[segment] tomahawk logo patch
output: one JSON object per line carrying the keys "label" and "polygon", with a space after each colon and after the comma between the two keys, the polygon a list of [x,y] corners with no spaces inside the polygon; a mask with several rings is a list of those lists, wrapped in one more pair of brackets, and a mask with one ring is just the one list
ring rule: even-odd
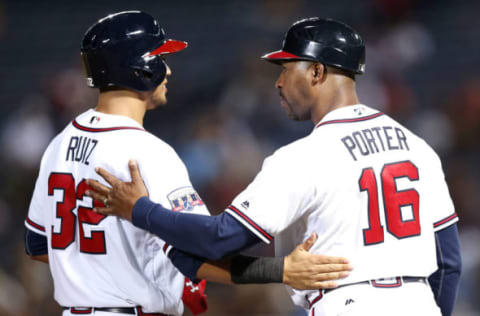
{"label": "tomahawk logo patch", "polygon": [[167,195],[167,197],[171,204],[173,211],[190,211],[196,206],[204,204],[197,192],[191,187],[184,187],[176,190]]}

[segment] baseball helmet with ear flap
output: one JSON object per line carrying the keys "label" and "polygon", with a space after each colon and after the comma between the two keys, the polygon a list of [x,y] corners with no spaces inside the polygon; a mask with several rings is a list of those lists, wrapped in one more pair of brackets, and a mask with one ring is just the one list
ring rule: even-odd
{"label": "baseball helmet with ear flap", "polygon": [[109,15],[101,19],[90,27],[85,33],[81,47],[81,55],[87,79],[87,85],[93,88],[125,88],[140,91],[152,91],[166,78],[167,66],[164,60],[164,55],[177,52],[187,47],[187,42],[167,39],[164,31],[156,19],[146,13],[138,11],[125,11]]}
{"label": "baseball helmet with ear flap", "polygon": [[365,46],[364,42],[358,33],[349,26],[342,22],[332,19],[326,19],[315,17],[297,21],[290,27],[285,36],[281,50],[264,55],[262,58],[268,61],[276,63],[280,63],[288,61],[303,60],[317,62],[344,70],[351,73],[358,74],[363,74],[365,70]]}

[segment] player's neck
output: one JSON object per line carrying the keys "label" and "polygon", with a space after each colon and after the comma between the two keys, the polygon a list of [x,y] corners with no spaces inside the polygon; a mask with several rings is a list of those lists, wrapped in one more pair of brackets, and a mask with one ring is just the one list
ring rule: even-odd
{"label": "player's neck", "polygon": [[334,84],[328,91],[331,93],[323,93],[319,95],[319,99],[315,106],[312,110],[311,120],[315,125],[322,120],[325,115],[334,110],[343,107],[358,104],[359,100],[356,93],[355,82],[354,80],[345,80],[338,84]]}
{"label": "player's neck", "polygon": [[136,92],[127,90],[117,90],[113,91],[104,92],[100,93],[97,106],[95,109],[96,111],[108,114],[120,115],[128,117],[133,119],[143,126],[143,120],[146,110],[146,105],[144,100],[142,100]]}

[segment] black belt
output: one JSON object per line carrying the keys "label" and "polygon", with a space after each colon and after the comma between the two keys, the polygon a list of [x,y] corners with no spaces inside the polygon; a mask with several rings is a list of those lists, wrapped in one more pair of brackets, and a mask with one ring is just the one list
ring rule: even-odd
{"label": "black belt", "polygon": [[113,313],[118,313],[135,315],[142,316],[142,315],[149,316],[168,316],[170,315],[159,313],[144,313],[140,307],[88,307],[83,308],[77,307],[63,307],[64,310],[70,310],[71,313],[80,315],[83,314],[90,314],[96,311],[108,312]]}
{"label": "black belt", "polygon": [[[335,288],[329,289],[320,290],[320,294],[310,301],[307,294],[306,298],[310,308],[317,302],[326,294],[330,292],[338,289],[344,287],[355,285],[367,284],[378,288],[393,288],[400,287],[404,283],[422,282],[423,283],[428,284],[427,277],[421,277],[405,276],[403,277],[399,277],[383,279],[369,280],[346,284],[341,285]],[[389,281],[391,280],[396,280],[393,282]]]}

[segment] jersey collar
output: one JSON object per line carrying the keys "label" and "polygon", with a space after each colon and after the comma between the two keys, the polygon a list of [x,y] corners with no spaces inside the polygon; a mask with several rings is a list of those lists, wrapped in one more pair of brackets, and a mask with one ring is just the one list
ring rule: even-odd
{"label": "jersey collar", "polygon": [[89,110],[78,116],[72,123],[76,128],[86,131],[95,132],[102,132],[118,130],[129,129],[144,130],[143,126],[136,121],[128,117],[121,115],[105,114],[107,113],[98,112],[93,109],[89,109]]}
{"label": "jersey collar", "polygon": [[315,125],[314,130],[321,126],[329,124],[338,123],[344,123],[360,121],[368,119],[377,117],[383,115],[383,113],[362,104],[353,105],[342,107],[334,110],[328,113],[324,116],[322,120]]}

